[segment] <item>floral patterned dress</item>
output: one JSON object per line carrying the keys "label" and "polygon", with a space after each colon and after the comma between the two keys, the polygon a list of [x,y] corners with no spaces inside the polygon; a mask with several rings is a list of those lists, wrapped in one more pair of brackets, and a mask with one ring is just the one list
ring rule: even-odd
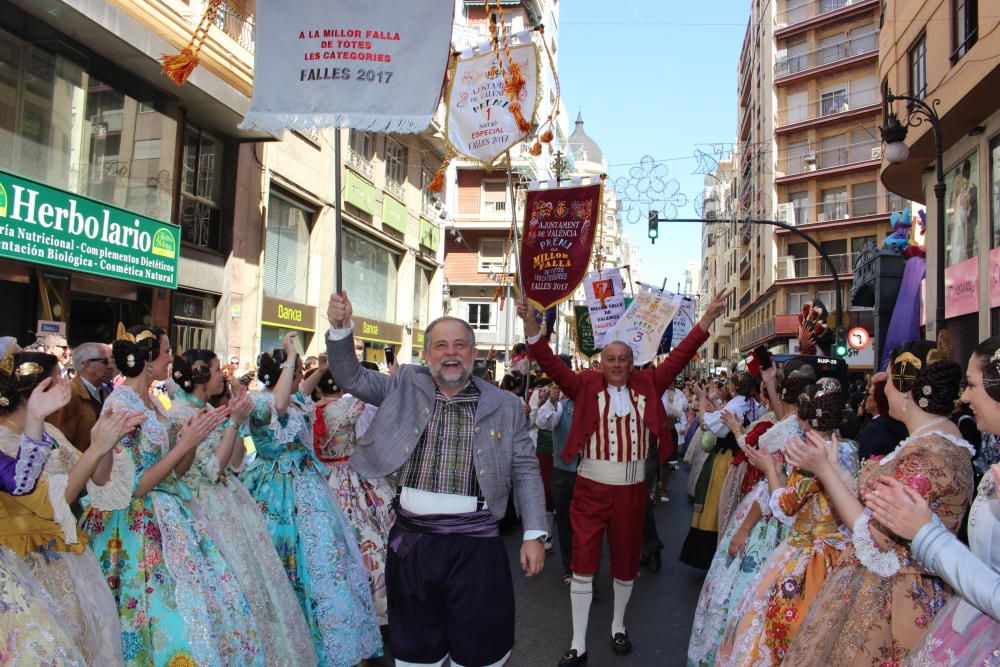
{"label": "floral patterned dress", "polygon": [[[849,541],[850,533],[838,520],[829,497],[813,474],[793,468],[784,488],[771,495],[770,502],[773,515],[791,528],[787,537],[771,556],[751,587],[746,590],[732,616],[719,652],[717,666],[771,667],[782,664],[793,639],[825,581],[828,573]],[[857,444],[843,439],[840,443],[839,459],[841,467],[853,476],[858,470]]]}
{"label": "floral patterned dress", "polygon": [[[87,538],[78,531],[75,518],[65,498],[69,472],[83,456],[65,438],[57,428],[46,424],[45,431],[53,448],[42,469],[41,479],[45,481],[46,494],[33,494],[29,497],[2,496],[1,501],[3,518],[0,522],[0,543],[24,559],[35,578],[46,590],[55,602],[55,609],[64,627],[70,631],[72,640],[88,664],[113,666],[123,664],[120,626],[117,622],[117,608],[94,553],[86,548]],[[0,427],[0,451],[14,457],[20,448],[21,436],[4,427]],[[39,502],[27,502],[34,497]]]}
{"label": "floral patterned dress", "polygon": [[[940,579],[931,575],[910,557],[909,544],[871,520],[867,509],[853,526],[852,541],[828,576],[824,586],[799,630],[786,656],[787,664],[802,667],[852,666],[857,667],[895,667],[904,663],[910,651],[945,605],[952,593]],[[904,440],[893,452],[880,460],[870,459],[864,462],[860,475],[860,484],[881,475],[894,477],[923,496],[944,526],[953,532],[957,529],[970,502],[973,484],[971,457],[974,450],[967,442],[949,435],[931,432]]]}
{"label": "floral patterned dress", "polygon": [[[756,483],[742,499],[723,534],[702,588],[697,606],[688,649],[688,666],[714,666],[717,651],[734,608],[763,565],[788,532],[788,527],[772,515],[769,502],[770,494],[768,483],[766,479]],[[772,453],[782,452],[787,441],[798,429],[797,416],[793,413],[759,436],[758,446]],[[729,557],[728,548],[734,534],[739,529],[755,504],[763,515],[749,533],[741,554],[734,558]]]}
{"label": "floral patterned dress", "polygon": [[[955,595],[933,622],[922,639],[913,649],[906,663],[907,667],[962,667],[967,666],[1000,667],[1000,622],[979,610],[959,595]],[[978,493],[969,514],[969,545],[972,553],[996,572],[1000,572],[1000,501],[992,475],[986,474],[980,482]]]}
{"label": "floral patterned dress", "polygon": [[380,625],[387,625],[386,552],[389,531],[394,521],[394,513],[392,509],[393,489],[386,479],[362,479],[350,465],[349,458],[356,442],[356,425],[367,405],[350,395],[339,399],[327,402],[321,406],[322,422],[316,447],[316,454],[330,472],[329,485],[340,502],[341,509],[355,530],[363,561],[367,570],[376,614]]}
{"label": "floral patterned dress", "polygon": [[102,487],[89,487],[91,502],[82,519],[82,527],[87,533],[118,606],[126,664],[138,666],[205,667],[220,665],[264,665],[264,654],[251,606],[231,567],[222,556],[188,487],[173,473],[143,497],[132,497],[144,472],[157,463],[170,448],[173,433],[156,400],[152,409],[128,385],[121,385],[105,400],[104,411],[142,412],[148,417],[137,432],[124,437],[114,455],[111,480]]}
{"label": "floral patterned dress", "polygon": [[273,396],[268,390],[253,392],[254,408],[250,418],[250,428],[257,452],[256,460],[242,473],[242,479],[264,515],[271,538],[305,615],[321,666],[350,667],[381,651],[381,637],[374,611],[367,575],[355,538],[354,530],[347,521],[327,483],[326,471],[313,452],[312,417],[315,409],[312,401],[295,394],[284,416],[278,417]]}
{"label": "floral patterned dress", "polygon": [[[221,425],[198,446],[193,464],[183,479],[191,489],[207,520],[222,552],[246,594],[254,615],[268,666],[316,665],[318,660],[304,616],[275,550],[270,547],[270,535],[263,516],[254,500],[237,477],[226,470],[220,470],[216,450],[226,429]],[[195,397],[179,389],[167,414],[178,427],[197,413],[206,404]],[[235,445],[242,447],[241,439]]]}

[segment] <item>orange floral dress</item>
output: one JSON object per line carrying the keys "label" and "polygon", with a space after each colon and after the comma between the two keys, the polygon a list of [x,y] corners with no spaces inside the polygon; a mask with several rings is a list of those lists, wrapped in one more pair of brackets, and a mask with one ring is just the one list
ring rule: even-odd
{"label": "orange floral dress", "polygon": [[[798,667],[896,667],[903,664],[909,653],[951,596],[951,590],[937,577],[931,575],[910,556],[909,543],[873,521],[867,511],[853,525],[853,541],[831,572],[785,657],[786,664]],[[922,495],[945,527],[954,532],[958,527],[972,497],[973,479],[971,463],[972,447],[965,440],[932,432],[904,440],[892,453],[880,460],[870,459],[864,463],[860,476],[861,484],[881,475],[894,477]]]}
{"label": "orange floral dress", "polygon": [[[821,483],[810,473],[796,468],[790,473],[785,487],[772,494],[770,505],[774,516],[791,527],[789,534],[772,555],[751,587],[747,589],[732,616],[717,657],[716,666],[721,667],[770,667],[782,664],[791,643],[831,570],[850,541],[849,532],[839,521],[830,500]],[[846,440],[840,442],[839,458],[842,467],[853,475],[858,469],[857,444]]]}

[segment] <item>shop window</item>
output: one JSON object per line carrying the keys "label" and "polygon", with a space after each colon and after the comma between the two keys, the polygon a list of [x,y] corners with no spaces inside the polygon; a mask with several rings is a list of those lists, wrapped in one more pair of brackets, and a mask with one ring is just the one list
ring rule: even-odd
{"label": "shop window", "polygon": [[505,243],[503,239],[484,239],[480,240],[478,273],[498,273],[503,270],[504,258],[504,249]]}
{"label": "shop window", "polygon": [[406,148],[396,140],[386,137],[386,179],[401,187],[404,184],[406,171]]}
{"label": "shop window", "polygon": [[978,155],[973,153],[946,173],[945,180],[946,187],[945,202],[945,244],[946,266],[950,266],[978,255]]}
{"label": "shop window", "polygon": [[344,288],[350,296],[354,310],[361,317],[390,322],[396,322],[396,310],[399,255],[382,245],[360,235],[345,230],[344,235],[343,268]]}
{"label": "shop window", "polygon": [[175,292],[172,301],[172,321],[170,335],[170,341],[177,355],[191,349],[214,349],[216,313],[216,300],[213,296],[192,294],[184,292]]}
{"label": "shop window", "polygon": [[264,295],[270,297],[298,303],[305,303],[307,298],[307,283],[309,260],[310,227],[314,212],[282,196],[271,194],[267,214],[264,260]]}
{"label": "shop window", "polygon": [[908,51],[909,89],[910,95],[919,99],[924,99],[927,91],[926,56],[926,35],[921,35]]}
{"label": "shop window", "polygon": [[472,328],[476,331],[486,331],[491,332],[496,330],[496,322],[493,314],[494,302],[471,302],[467,304],[467,320]]}
{"label": "shop window", "polygon": [[976,42],[978,38],[978,0],[952,0],[952,11],[951,15],[952,21],[953,52],[951,58],[953,63],[962,58]]}
{"label": "shop window", "polygon": [[180,217],[183,241],[204,248],[224,253],[221,219],[222,172],[224,163],[224,150],[222,142],[195,128],[189,126],[185,131],[181,186],[181,204]]}
{"label": "shop window", "polygon": [[0,31],[0,146],[0,168],[43,182],[53,187],[77,193],[160,220],[170,220],[172,215],[177,123],[154,108],[93,77],[80,65]]}

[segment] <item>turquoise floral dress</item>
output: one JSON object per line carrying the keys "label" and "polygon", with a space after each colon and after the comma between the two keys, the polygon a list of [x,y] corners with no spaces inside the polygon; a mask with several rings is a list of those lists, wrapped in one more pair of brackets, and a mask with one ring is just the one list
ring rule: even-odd
{"label": "turquoise floral dress", "polygon": [[[284,569],[274,549],[269,548],[270,536],[266,523],[254,500],[237,477],[225,468],[220,469],[216,451],[225,434],[225,425],[220,425],[199,444],[192,465],[183,478],[195,497],[219,546],[246,593],[257,623],[268,667],[317,665],[317,658],[305,620],[297,598],[284,574]],[[205,402],[179,389],[168,413],[173,424],[179,427],[205,406]],[[243,441],[239,439],[234,445],[243,448]]]}
{"label": "turquoise floral dress", "polygon": [[156,409],[149,408],[131,388],[122,384],[105,400],[104,411],[142,412],[148,417],[136,434],[124,437],[114,455],[111,480],[102,487],[91,487],[91,502],[81,521],[118,605],[126,664],[135,666],[198,667],[264,665],[264,654],[250,604],[235,575],[211,537],[199,507],[187,486],[172,473],[144,497],[132,497],[144,472],[159,461],[172,444],[173,434],[165,417]]}
{"label": "turquoise floral dress", "polygon": [[250,418],[251,433],[257,450],[256,458],[242,474],[243,481],[263,513],[273,542],[305,615],[321,665],[351,667],[381,651],[381,637],[374,610],[367,573],[355,537],[355,531],[345,518],[327,482],[325,469],[313,453],[313,403],[299,394],[294,396],[285,415],[279,418],[272,393],[265,391],[253,392],[254,408]]}

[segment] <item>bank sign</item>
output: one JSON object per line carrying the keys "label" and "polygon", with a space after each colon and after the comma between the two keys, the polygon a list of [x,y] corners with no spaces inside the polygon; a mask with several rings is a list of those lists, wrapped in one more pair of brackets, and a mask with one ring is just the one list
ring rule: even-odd
{"label": "bank sign", "polygon": [[0,257],[15,259],[158,287],[176,288],[179,250],[179,228],[135,213],[0,171]]}

